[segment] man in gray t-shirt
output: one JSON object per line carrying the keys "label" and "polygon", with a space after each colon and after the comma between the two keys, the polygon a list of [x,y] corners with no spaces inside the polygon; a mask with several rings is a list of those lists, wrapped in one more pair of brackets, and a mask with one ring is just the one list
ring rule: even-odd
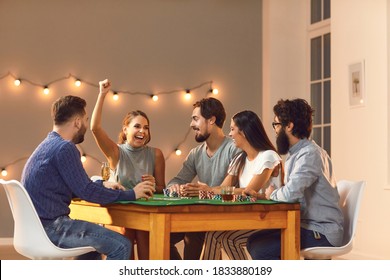
{"label": "man in gray t-shirt", "polygon": [[[210,186],[219,186],[227,175],[227,171],[229,164],[232,159],[239,151],[232,140],[224,135],[222,128],[226,118],[226,114],[223,105],[218,99],[211,98],[205,98],[195,103],[192,115],[192,120],[190,125],[195,132],[195,140],[202,144],[192,149],[185,160],[182,168],[177,175],[168,184],[168,188],[178,191],[182,185],[181,194],[187,196],[198,196],[201,185],[200,183],[204,183]],[[171,248],[170,253],[171,259],[181,259],[175,244],[184,239],[184,259],[189,260],[199,259],[202,250],[205,232],[193,232],[191,233],[177,233],[171,234]],[[197,175],[199,182],[192,182]]]}

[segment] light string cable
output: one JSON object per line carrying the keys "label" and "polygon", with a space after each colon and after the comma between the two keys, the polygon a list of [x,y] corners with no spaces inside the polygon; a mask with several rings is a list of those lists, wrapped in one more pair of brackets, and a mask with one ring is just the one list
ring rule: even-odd
{"label": "light string cable", "polygon": [[[23,83],[27,83],[33,86],[40,87],[44,89],[44,93],[47,94],[49,93],[49,87],[54,84],[64,80],[74,79],[75,84],[78,88],[82,83],[90,86],[95,88],[99,88],[99,85],[80,78],[79,76],[70,73],[66,76],[60,77],[53,80],[47,83],[43,84],[35,82],[23,77],[19,77],[11,72],[10,71],[0,76],[0,81],[9,77],[13,78],[15,86],[19,86]],[[218,90],[212,87],[214,81],[206,81],[204,82],[192,87],[165,91],[160,91],[152,94],[149,92],[136,91],[124,90],[119,90],[111,89],[114,95],[122,94],[137,95],[143,95],[148,97],[152,97],[154,101],[158,101],[158,96],[163,95],[167,95],[179,93],[184,93],[190,97],[191,92],[208,85],[208,89],[205,95],[206,98],[209,93],[218,94]],[[174,153],[179,156],[181,153],[180,147],[185,143],[192,129],[190,126],[187,131],[183,139],[176,146],[175,150],[170,153],[165,159],[166,162],[171,156]],[[2,176],[7,176],[7,168],[21,161],[29,159],[26,157],[22,157],[17,159],[12,162],[7,164],[0,167]],[[85,162],[87,157],[92,159],[95,161],[100,163],[100,160],[96,157],[92,155],[85,153],[83,148],[79,145],[81,156],[82,161]]]}

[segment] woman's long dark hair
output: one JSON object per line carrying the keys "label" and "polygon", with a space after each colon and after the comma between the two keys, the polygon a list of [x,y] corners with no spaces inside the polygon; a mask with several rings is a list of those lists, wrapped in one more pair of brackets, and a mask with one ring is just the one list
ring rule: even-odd
{"label": "woman's long dark hair", "polygon": [[[252,111],[246,110],[235,114],[232,118],[233,121],[238,128],[244,135],[250,145],[258,151],[272,150],[278,152],[274,146],[267,135],[263,125],[260,119],[257,114]],[[245,151],[243,151],[238,167],[238,175],[241,174],[247,155]]]}

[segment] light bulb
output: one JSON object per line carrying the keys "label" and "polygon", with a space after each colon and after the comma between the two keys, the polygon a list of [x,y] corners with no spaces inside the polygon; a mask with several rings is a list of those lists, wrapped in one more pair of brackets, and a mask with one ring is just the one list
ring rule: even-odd
{"label": "light bulb", "polygon": [[182,152],[180,149],[176,149],[175,152],[177,156],[179,156],[183,153]]}
{"label": "light bulb", "polygon": [[113,94],[113,98],[116,102],[119,98],[118,93],[116,92],[114,92]]}
{"label": "light bulb", "polygon": [[50,91],[48,87],[46,85],[43,90],[43,93],[46,95],[48,95]]}
{"label": "light bulb", "polygon": [[8,173],[6,169],[4,167],[1,172],[1,175],[5,177],[6,175],[7,177]]}
{"label": "light bulb", "polygon": [[87,158],[85,154],[84,153],[81,157],[81,162],[84,162],[82,163],[86,162]]}
{"label": "light bulb", "polygon": [[158,101],[159,98],[158,95],[152,95],[152,100],[154,101]]}
{"label": "light bulb", "polygon": [[185,97],[185,99],[189,100],[190,98],[191,100],[191,95],[190,90],[186,90]]}
{"label": "light bulb", "polygon": [[219,93],[219,90],[215,88],[213,90],[212,88],[212,93],[216,95]]}
{"label": "light bulb", "polygon": [[81,82],[78,78],[75,82],[75,86],[78,87],[82,86],[81,85]]}
{"label": "light bulb", "polygon": [[21,82],[21,80],[19,79],[15,79],[14,82],[15,87],[16,86],[20,86]]}

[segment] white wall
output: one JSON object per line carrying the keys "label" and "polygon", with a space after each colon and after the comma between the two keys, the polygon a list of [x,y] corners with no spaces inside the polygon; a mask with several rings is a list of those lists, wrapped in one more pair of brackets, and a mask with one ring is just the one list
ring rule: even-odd
{"label": "white wall", "polygon": [[[390,214],[389,162],[390,108],[388,81],[390,80],[388,71],[389,37],[388,31],[390,15],[388,6],[390,1],[382,0],[339,0],[331,2],[331,27],[332,107],[332,158],[337,179],[366,180],[367,184],[359,219],[356,237],[352,253],[344,257],[352,259],[390,259],[390,226],[388,222]],[[269,64],[263,74],[264,96],[270,104],[274,104],[276,99],[296,97],[309,98],[304,86],[307,70],[304,71],[307,51],[304,47],[307,39],[297,29],[304,31],[307,29],[299,18],[304,15],[305,6],[311,1],[301,0],[264,0],[264,46],[263,50],[264,62]],[[348,92],[348,65],[361,60],[365,60],[366,80],[366,103],[364,107],[351,109],[349,105]],[[272,107],[263,102],[264,119],[273,118]],[[282,79],[290,72],[296,83],[291,83],[289,79]],[[285,57],[294,57],[292,63],[288,63]],[[277,32],[277,27],[282,27],[281,31]],[[289,39],[296,38],[296,43]]]}
{"label": "white wall", "polygon": [[[388,222],[390,211],[390,191],[388,187],[388,175],[389,171],[388,154],[389,145],[387,120],[389,112],[388,101],[388,31],[387,27],[388,17],[387,0],[358,0],[332,1],[332,149],[333,161],[336,167],[338,177],[354,180],[366,180],[367,184],[360,215],[354,253],[357,257],[367,258],[390,259],[390,226]],[[362,60],[365,62],[365,83],[366,101],[364,107],[350,109],[348,95],[348,65]]]}
{"label": "white wall", "polygon": [[[0,5],[0,78],[9,71],[16,75],[42,85],[71,73],[96,85],[100,79],[111,78],[114,89],[148,92],[191,88],[203,82],[213,80],[220,93],[217,97],[224,103],[228,116],[224,131],[228,131],[231,115],[241,110],[250,109],[261,115],[261,0],[238,1],[234,0],[102,0],[98,1],[36,0],[1,0]],[[0,168],[18,159],[29,155],[52,128],[50,117],[50,105],[59,95],[76,94],[86,99],[91,113],[97,94],[97,88],[85,84],[76,89],[70,79],[53,84],[51,94],[47,96],[41,95],[41,89],[26,82],[16,89],[11,77],[0,80]],[[135,109],[142,109],[150,116],[152,139],[151,145],[161,148],[166,158],[183,139],[188,130],[194,101],[204,97],[209,88],[204,87],[194,91],[193,100],[185,101],[180,94],[164,95],[154,104],[148,96],[120,95],[120,102],[115,103],[110,100],[106,104],[103,124],[111,137],[116,139],[121,126],[121,121],[127,111]],[[166,181],[176,174],[189,150],[196,145],[192,132],[181,148],[184,152],[181,157],[171,156],[167,162]],[[0,237],[12,236],[12,220],[2,188],[0,194]],[[82,147],[86,153],[104,160],[89,130]],[[25,160],[9,167],[6,179],[13,178],[19,179]],[[98,173],[100,163],[90,160],[84,165],[89,175]]]}
{"label": "white wall", "polygon": [[305,98],[309,96],[306,92],[306,54],[307,50],[306,35],[306,22],[307,8],[306,1],[267,0],[263,2],[263,104],[263,112],[262,119],[270,139],[274,141],[274,132],[271,125],[274,116],[272,112],[273,107],[279,99],[300,97]]}

